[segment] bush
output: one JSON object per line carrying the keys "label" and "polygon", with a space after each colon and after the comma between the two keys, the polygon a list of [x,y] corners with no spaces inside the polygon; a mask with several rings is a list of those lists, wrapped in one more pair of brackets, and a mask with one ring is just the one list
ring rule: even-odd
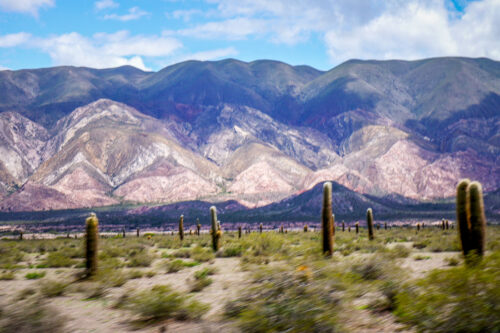
{"label": "bush", "polygon": [[230,244],[232,245],[225,246],[217,252],[217,257],[237,257],[241,256],[243,252],[243,247],[242,249],[241,245],[235,244]]}
{"label": "bush", "polygon": [[195,246],[191,251],[191,258],[196,261],[201,262],[206,262],[214,259],[215,257],[212,250],[207,248],[204,248],[200,246]]}
{"label": "bush", "polygon": [[175,318],[180,320],[191,319],[198,319],[208,310],[208,306],[197,302],[189,300],[186,296],[172,290],[169,286],[161,285],[157,285],[148,290],[139,292],[125,301],[125,307],[134,312],[140,315],[143,320],[158,320],[171,318]]}
{"label": "bush", "polygon": [[35,279],[39,279],[44,277],[47,274],[44,272],[30,272],[25,275],[25,278],[29,280]]}
{"label": "bush", "polygon": [[15,278],[15,273],[12,271],[6,271],[8,272],[4,272],[0,273],[0,281],[3,280],[14,280]]}
{"label": "bush", "polygon": [[64,293],[68,285],[65,283],[60,282],[51,280],[47,281],[44,281],[41,285],[41,286],[40,290],[42,295],[49,298],[54,297],[62,296]]}
{"label": "bush", "polygon": [[500,252],[495,252],[480,263],[472,267],[463,266],[433,271],[426,277],[402,291],[396,297],[397,306],[395,312],[401,322],[416,326],[419,331],[442,332],[496,332],[500,326],[500,270]]}
{"label": "bush", "polygon": [[208,276],[215,274],[216,269],[214,268],[205,268],[203,269],[195,272],[194,275],[194,281],[191,286],[191,292],[198,292],[202,290],[206,287],[212,284],[213,280]]}
{"label": "bush", "polygon": [[167,273],[174,273],[179,271],[187,267],[192,267],[200,264],[197,262],[186,262],[179,259],[171,261],[167,264]]}
{"label": "bush", "polygon": [[341,330],[338,320],[339,314],[342,313],[340,301],[333,292],[325,292],[324,286],[304,283],[303,276],[288,272],[284,272],[268,276],[255,287],[247,291],[238,299],[229,303],[226,307],[225,314],[228,318],[236,319],[242,331],[247,332],[336,332]]}
{"label": "bush", "polygon": [[398,244],[391,249],[386,251],[384,254],[387,257],[392,259],[399,258],[406,258],[410,255],[411,251],[412,250],[405,246],[404,245]]}
{"label": "bush", "polygon": [[136,253],[129,258],[129,262],[127,264],[128,267],[149,267],[155,258],[149,254],[146,250],[145,250],[138,253]]}
{"label": "bush", "polygon": [[30,303],[15,304],[9,309],[2,318],[6,318],[1,322],[0,331],[4,333],[43,333],[48,332],[55,333],[64,332],[65,318],[52,308],[40,302]]}
{"label": "bush", "polygon": [[47,258],[43,261],[42,266],[43,267],[59,268],[64,267],[70,267],[76,264],[76,261],[65,255],[59,252],[50,252],[47,256]]}

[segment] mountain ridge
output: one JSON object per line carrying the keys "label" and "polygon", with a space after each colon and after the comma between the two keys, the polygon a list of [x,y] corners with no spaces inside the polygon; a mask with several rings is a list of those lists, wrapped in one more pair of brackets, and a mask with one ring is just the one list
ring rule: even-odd
{"label": "mountain ridge", "polygon": [[350,60],[328,71],[267,60],[244,62],[233,59],[209,62],[189,61],[167,67],[158,72],[144,72],[129,66],[102,70],[87,68],[66,67],[0,72],[0,117],[9,129],[9,115],[17,120],[14,141],[12,129],[0,131],[0,151],[8,152],[0,157],[0,210],[17,211],[74,208],[124,203],[159,203],[205,199],[211,201],[235,200],[244,206],[258,209],[313,188],[320,182],[333,180],[361,194],[379,197],[400,196],[419,201],[436,200],[453,195],[456,182],[464,176],[482,181],[486,192],[500,189],[500,62],[482,58],[475,59],[454,57],[406,61],[374,61]]}

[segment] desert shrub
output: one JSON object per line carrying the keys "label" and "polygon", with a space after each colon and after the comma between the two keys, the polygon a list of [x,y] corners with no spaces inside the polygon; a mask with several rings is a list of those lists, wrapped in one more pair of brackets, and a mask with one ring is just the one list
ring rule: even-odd
{"label": "desert shrub", "polygon": [[9,269],[13,268],[17,268],[19,263],[23,261],[24,257],[24,253],[17,248],[15,242],[0,242],[0,268]]}
{"label": "desert shrub", "polygon": [[453,236],[451,235],[445,235],[441,237],[433,237],[430,241],[428,248],[430,251],[435,252],[461,251],[461,249],[458,238],[458,234],[454,232]]}
{"label": "desert shrub", "polygon": [[194,280],[191,286],[191,292],[198,292],[202,290],[206,287],[212,284],[213,280],[208,276],[215,274],[216,269],[212,267],[208,267],[210,268],[205,268],[194,273]]}
{"label": "desert shrub", "polygon": [[25,275],[25,278],[29,280],[44,278],[43,277],[47,274],[44,272],[30,272]]}
{"label": "desert shrub", "polygon": [[59,252],[50,252],[47,256],[47,258],[42,262],[42,266],[40,266],[40,268],[45,267],[57,268],[66,267],[70,267],[76,264],[76,261],[67,256],[66,255]]}
{"label": "desert shrub", "polygon": [[195,272],[194,274],[194,278],[197,279],[203,278],[208,276],[213,275],[217,272],[217,269],[214,267],[208,267],[204,268]]}
{"label": "desert shrub", "polygon": [[65,318],[59,314],[60,313],[47,305],[38,301],[36,302],[24,302],[20,304],[13,304],[9,310],[7,310],[0,325],[0,331],[4,333],[40,333],[51,332],[55,333],[64,332]]}
{"label": "desert shrub", "polygon": [[292,272],[281,272],[277,274],[268,275],[258,282],[256,286],[247,290],[238,299],[228,303],[225,310],[226,317],[236,320],[242,331],[247,332],[336,332],[341,330],[338,318],[341,311],[341,300],[333,290],[325,290],[325,286],[320,284],[306,283],[303,275]]}
{"label": "desert shrub", "polygon": [[179,271],[187,267],[192,267],[200,264],[197,262],[188,262],[177,259],[178,260],[174,260],[167,263],[167,273],[174,273]]}
{"label": "desert shrub", "polygon": [[158,320],[171,318],[175,318],[180,320],[193,319],[198,319],[208,310],[208,306],[189,299],[184,295],[174,291],[169,286],[161,285],[156,285],[149,290],[141,291],[125,300],[125,307],[141,316],[142,320]]}
{"label": "desert shrub", "polygon": [[23,300],[27,298],[36,294],[37,292],[35,289],[31,288],[24,288],[26,289],[22,289],[17,295],[17,300]]}
{"label": "desert shrub", "polygon": [[129,260],[127,264],[128,267],[149,267],[153,261],[154,260],[154,256],[149,254],[147,250],[142,251],[137,253],[132,253],[134,254],[129,257]]}
{"label": "desert shrub", "polygon": [[178,250],[173,253],[173,257],[178,258],[189,258],[191,257],[191,253],[190,249],[183,248]]}
{"label": "desert shrub", "polygon": [[208,248],[204,248],[200,246],[195,246],[191,251],[191,258],[196,261],[201,262],[206,262],[214,259],[215,257],[212,250]]}
{"label": "desert shrub", "polygon": [[0,274],[0,281],[3,280],[14,280],[15,278],[15,273],[12,271],[5,271],[1,273]]}
{"label": "desert shrub", "polygon": [[128,272],[128,278],[131,279],[138,279],[143,277],[144,275],[144,273],[142,271],[138,270],[133,270]]}
{"label": "desert shrub", "polygon": [[261,234],[252,234],[244,238],[241,242],[242,246],[250,249],[249,254],[256,257],[263,256],[270,256],[278,254],[284,252],[284,236],[272,233],[265,233]]}
{"label": "desert shrub", "polygon": [[396,265],[392,261],[382,257],[374,256],[369,257],[361,259],[354,261],[350,264],[350,271],[355,274],[359,276],[362,280],[381,280],[393,275],[394,273],[399,271]]}
{"label": "desert shrub", "polygon": [[391,259],[402,258],[406,258],[410,255],[411,251],[412,250],[403,245],[399,244],[398,244],[393,247],[393,248],[389,249],[385,248],[381,251],[380,252],[387,258]]}
{"label": "desert shrub", "polygon": [[42,282],[40,289],[42,295],[49,298],[53,297],[62,296],[64,293],[68,285],[65,283],[57,281],[51,280],[46,281]]}
{"label": "desert shrub", "polygon": [[126,283],[128,279],[128,275],[121,269],[105,268],[101,268],[93,280],[97,282],[105,289],[117,287],[120,287]]}
{"label": "desert shrub", "polygon": [[225,246],[218,251],[216,255],[218,257],[237,257],[241,256],[243,252],[243,248],[238,244],[233,244]]}
{"label": "desert shrub", "polygon": [[460,262],[460,260],[456,257],[448,257],[444,259],[445,261],[448,265],[449,266],[457,266]]}
{"label": "desert shrub", "polygon": [[151,278],[155,276],[156,274],[156,272],[154,271],[148,271],[144,274],[147,278]]}
{"label": "desert shrub", "polygon": [[480,263],[474,266],[462,266],[445,269],[435,270],[426,277],[407,287],[396,296],[396,302],[397,306],[394,312],[401,322],[415,326],[419,331],[440,332],[497,332],[500,325],[500,268],[500,252],[495,252]]}
{"label": "desert shrub", "polygon": [[428,260],[432,258],[429,256],[419,255],[417,255],[413,257],[414,260],[419,261],[424,260]]}
{"label": "desert shrub", "polygon": [[202,276],[204,277],[196,278],[195,279],[191,285],[190,291],[193,292],[198,292],[202,290],[206,287],[212,284],[213,280],[207,276]]}

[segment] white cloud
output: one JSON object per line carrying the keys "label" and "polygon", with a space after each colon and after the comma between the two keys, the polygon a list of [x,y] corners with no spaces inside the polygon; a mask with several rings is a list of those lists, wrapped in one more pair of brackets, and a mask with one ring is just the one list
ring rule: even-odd
{"label": "white cloud", "polygon": [[5,67],[4,68],[1,64],[0,66],[0,71],[7,70],[11,70],[9,68]]}
{"label": "white cloud", "polygon": [[102,10],[112,8],[116,8],[120,5],[112,0],[99,0],[101,1],[96,1],[94,4],[96,9],[98,10]]}
{"label": "white cloud", "polygon": [[0,36],[0,47],[4,47],[5,48],[9,47],[13,47],[24,44],[25,43],[31,38],[30,34],[24,32],[20,32],[20,33],[9,34],[2,36]]}
{"label": "white cloud", "polygon": [[5,44],[5,47],[20,46],[37,49],[48,54],[51,58],[54,65],[65,65],[84,66],[96,68],[103,68],[116,67],[124,65],[131,65],[144,70],[150,70],[144,63],[143,57],[165,57],[170,56],[183,45],[176,39],[166,36],[161,36],[151,35],[147,36],[141,35],[131,35],[126,31],[121,31],[113,34],[102,33],[96,34],[90,38],[81,35],[75,32],[44,38],[34,37],[28,34],[23,35],[22,42],[17,41],[10,35],[0,36],[0,46]]}
{"label": "white cloud", "polygon": [[306,41],[315,36],[324,42],[328,56],[334,65],[351,58],[365,58],[388,59],[393,58],[412,59],[435,56],[458,55],[475,57],[484,56],[499,59],[500,53],[500,0],[481,0],[468,3],[463,13],[453,12],[449,3],[444,0],[383,0],[276,0],[272,1],[262,0],[204,0],[215,5],[217,10],[210,12],[211,21],[180,30],[174,33],[202,39],[242,40],[252,37],[274,42],[294,45]]}
{"label": "white cloud", "polygon": [[149,15],[149,13],[140,9],[139,7],[133,7],[129,9],[128,14],[121,15],[113,14],[108,14],[103,17],[106,20],[111,20],[128,21],[135,20],[139,19],[144,16]]}
{"label": "white cloud", "polygon": [[484,56],[500,59],[500,29],[497,22],[500,22],[500,0],[487,0],[469,4],[463,16],[451,18],[443,3],[429,2],[415,2],[402,6],[394,6],[379,16],[363,24],[358,25],[347,31],[333,28],[325,33],[325,40],[330,58],[334,64],[352,58],[397,59],[416,59],[439,56],[469,56],[473,57]]}
{"label": "white cloud", "polygon": [[171,64],[189,60],[195,60],[204,61],[215,60],[234,56],[238,55],[238,51],[233,47],[229,47],[227,48],[217,49],[198,52],[190,54],[185,55],[181,57],[174,59]]}
{"label": "white cloud", "polygon": [[38,10],[42,7],[53,7],[55,4],[55,0],[0,0],[0,8],[5,11],[12,12],[28,13],[36,17],[38,16]]}
{"label": "white cloud", "polygon": [[203,15],[203,11],[202,11],[198,9],[192,9],[188,10],[176,10],[171,13],[166,13],[167,18],[181,19],[186,22],[190,21],[193,16],[198,15]]}
{"label": "white cloud", "polygon": [[261,35],[267,32],[269,29],[267,21],[259,19],[247,18],[236,18],[222,21],[210,22],[190,28],[180,30],[174,33],[184,36],[189,36],[206,39],[218,39],[241,40],[246,38],[251,35]]}

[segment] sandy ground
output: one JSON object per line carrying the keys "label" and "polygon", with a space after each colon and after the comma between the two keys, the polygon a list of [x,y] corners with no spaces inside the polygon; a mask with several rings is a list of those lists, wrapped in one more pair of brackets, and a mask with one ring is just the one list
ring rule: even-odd
{"label": "sandy ground", "polygon": [[[217,258],[211,263],[205,263],[198,266],[186,268],[176,273],[167,274],[161,264],[161,260],[157,260],[153,265],[158,274],[151,278],[144,277],[139,279],[128,280],[124,285],[118,288],[112,288],[105,297],[98,299],[86,300],[85,295],[70,288],[68,295],[49,299],[49,304],[67,319],[66,330],[74,333],[94,332],[111,333],[132,331],[141,332],[168,332],[237,332],[229,323],[220,323],[216,321],[221,317],[224,306],[228,300],[236,298],[239,289],[244,287],[249,278],[249,273],[240,270],[239,258]],[[217,269],[216,274],[211,276],[213,283],[200,292],[193,294],[193,298],[210,305],[210,310],[200,321],[190,322],[178,322],[170,320],[147,327],[138,329],[132,322],[134,315],[125,310],[112,309],[121,295],[143,289],[147,289],[155,285],[168,284],[175,290],[187,292],[192,281],[194,272],[208,266],[212,266]],[[74,281],[75,269],[19,269],[16,274],[16,280],[8,281],[0,281],[0,304],[5,305],[17,298],[21,291],[29,288],[37,290],[42,280],[27,280],[23,277],[29,272],[46,272],[45,280]],[[152,269],[141,269],[147,271]]]}
{"label": "sandy ground", "polygon": [[[129,280],[120,288],[112,288],[106,296],[98,299],[86,300],[84,294],[71,285],[66,296],[49,299],[50,304],[66,317],[67,321],[66,327],[67,331],[76,333],[93,332],[111,333],[120,332],[235,332],[239,331],[231,324],[221,318],[225,305],[229,300],[237,298],[239,292],[247,286],[251,277],[251,272],[242,271],[240,267],[240,258],[217,258],[211,262],[184,269],[176,273],[166,274],[163,259],[157,259],[150,268],[135,268],[130,270],[157,271],[156,276]],[[175,291],[188,292],[194,279],[193,273],[205,267],[216,267],[216,274],[211,276],[213,283],[200,292],[192,294],[195,299],[210,305],[210,311],[199,321],[182,322],[170,320],[155,324],[151,326],[138,328],[134,323],[134,315],[126,310],[112,308],[122,295],[161,284],[169,284]],[[28,288],[39,289],[41,280],[27,280],[23,277],[29,272],[40,271],[47,272],[43,280],[74,281],[76,269],[19,269],[16,274],[16,279],[12,281],[0,281],[0,304],[8,304],[18,297],[20,292]],[[459,258],[458,252],[445,252],[437,253],[414,250],[408,258],[400,259],[401,267],[408,270],[413,278],[420,278],[432,269],[448,267],[447,258]],[[374,313],[364,309],[351,322],[352,332],[410,332],[394,321],[394,317],[388,313]],[[356,300],[356,306],[367,304],[371,295],[367,294]],[[398,243],[411,248],[412,243]],[[28,261],[33,261],[33,257]]]}

